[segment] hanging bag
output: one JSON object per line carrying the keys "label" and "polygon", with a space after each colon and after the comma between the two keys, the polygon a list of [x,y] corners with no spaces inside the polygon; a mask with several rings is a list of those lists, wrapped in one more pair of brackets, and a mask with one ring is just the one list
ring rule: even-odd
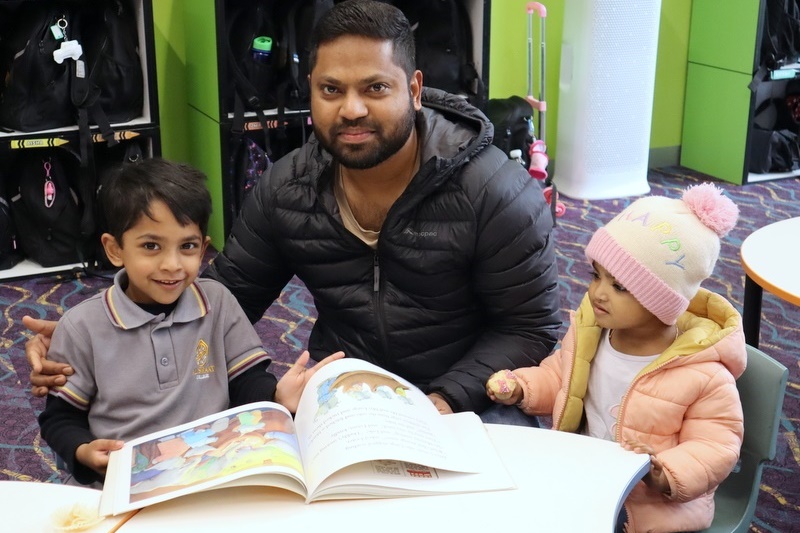
{"label": "hanging bag", "polygon": [[10,174],[16,182],[16,192],[12,198],[11,208],[20,246],[25,255],[46,268],[82,261],[81,238],[81,205],[73,182],[78,173],[78,161],[71,153],[61,149],[31,149],[21,151],[13,163]]}

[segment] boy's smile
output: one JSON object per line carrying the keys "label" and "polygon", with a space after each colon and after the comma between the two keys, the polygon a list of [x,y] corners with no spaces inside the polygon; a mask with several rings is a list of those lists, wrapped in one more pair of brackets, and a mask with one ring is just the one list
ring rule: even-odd
{"label": "boy's smile", "polygon": [[181,225],[164,202],[155,199],[149,206],[150,216],[145,214],[129,229],[123,234],[123,242],[119,243],[109,234],[103,234],[103,243],[107,254],[114,265],[125,267],[128,277],[128,285],[125,292],[132,301],[141,304],[170,304],[176,301],[182,293],[197,277],[209,238],[203,236],[197,224]]}

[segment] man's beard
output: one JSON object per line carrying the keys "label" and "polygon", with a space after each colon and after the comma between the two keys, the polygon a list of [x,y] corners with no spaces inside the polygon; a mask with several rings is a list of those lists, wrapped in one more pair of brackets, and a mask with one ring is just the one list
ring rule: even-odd
{"label": "man's beard", "polygon": [[[366,118],[351,121],[346,119],[330,128],[327,135],[323,135],[315,124],[314,129],[317,138],[324,149],[331,153],[336,161],[346,168],[357,169],[367,169],[372,168],[385,161],[399,151],[407,141],[415,125],[416,111],[413,105],[413,100],[409,100],[409,108],[402,118],[387,135],[381,125],[372,123]],[[375,138],[370,143],[354,145],[344,145],[336,141],[339,131],[349,127],[365,127],[375,131]]]}

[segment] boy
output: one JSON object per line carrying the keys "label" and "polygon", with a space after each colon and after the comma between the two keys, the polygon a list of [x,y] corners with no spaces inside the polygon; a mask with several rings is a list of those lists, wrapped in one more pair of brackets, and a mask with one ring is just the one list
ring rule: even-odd
{"label": "boy", "polygon": [[105,211],[109,231],[100,238],[110,262],[121,269],[115,276],[113,286],[68,310],[58,324],[48,354],[71,365],[75,371],[64,385],[52,389],[39,420],[42,437],[65,462],[71,475],[66,482],[101,486],[109,452],[120,448],[123,441],[255,400],[276,400],[294,412],[303,386],[318,367],[343,356],[340,352],[325,359],[313,369],[305,370],[308,354],[304,352],[279,383],[266,369],[270,362],[258,336],[233,296],[219,282],[197,278],[210,237],[205,235],[212,205],[202,173],[188,166],[157,158],[124,166],[111,177],[101,191],[100,203]]}

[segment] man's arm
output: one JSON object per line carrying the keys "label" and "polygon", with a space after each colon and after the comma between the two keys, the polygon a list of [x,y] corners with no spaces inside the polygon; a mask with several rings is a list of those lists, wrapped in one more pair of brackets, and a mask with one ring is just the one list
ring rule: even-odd
{"label": "man's arm", "polygon": [[74,372],[71,366],[65,363],[54,362],[46,359],[52,335],[58,321],[35,319],[26,315],[22,320],[24,325],[35,334],[26,342],[25,349],[26,357],[31,368],[30,379],[33,396],[45,397],[51,387],[66,384],[66,377],[72,375]]}
{"label": "man's arm", "polygon": [[[519,164],[506,159],[486,186],[485,193],[476,205],[477,228],[475,260],[473,266],[473,291],[486,316],[486,325],[483,333],[472,348],[446,373],[432,382],[425,392],[441,394],[455,411],[470,410],[481,412],[492,404],[485,391],[486,380],[496,371],[536,365],[552,351],[558,339],[558,334],[562,324],[558,288],[558,275],[552,231],[553,221],[539,183],[531,179]],[[489,158],[503,154],[482,153]]]}

